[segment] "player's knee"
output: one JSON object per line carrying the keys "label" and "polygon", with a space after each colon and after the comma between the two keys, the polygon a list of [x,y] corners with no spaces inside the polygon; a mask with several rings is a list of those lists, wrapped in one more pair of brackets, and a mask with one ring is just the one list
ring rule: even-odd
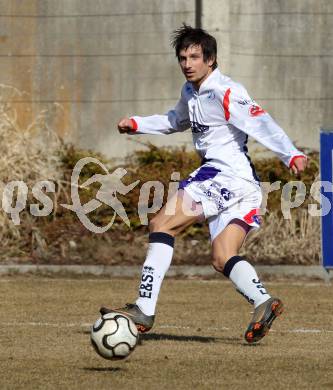
{"label": "player's knee", "polygon": [[237,254],[232,251],[227,251],[219,253],[213,252],[213,254],[212,265],[217,272],[223,272],[225,264],[229,259]]}
{"label": "player's knee", "polygon": [[152,233],[159,232],[163,232],[171,235],[175,235],[173,231],[168,226],[166,222],[157,217],[155,217],[150,221],[149,226],[149,232]]}
{"label": "player's knee", "polygon": [[212,265],[217,272],[223,272],[224,267],[226,260],[224,256],[218,255],[213,255]]}
{"label": "player's knee", "polygon": [[149,232],[151,233],[158,232],[159,230],[160,225],[161,225],[156,217],[155,217],[151,219],[149,223]]}
{"label": "player's knee", "polygon": [[177,215],[171,215],[159,214],[152,218],[149,224],[149,229],[150,233],[161,232],[166,233],[175,237],[179,234],[188,226],[194,221],[190,220],[187,220]]}

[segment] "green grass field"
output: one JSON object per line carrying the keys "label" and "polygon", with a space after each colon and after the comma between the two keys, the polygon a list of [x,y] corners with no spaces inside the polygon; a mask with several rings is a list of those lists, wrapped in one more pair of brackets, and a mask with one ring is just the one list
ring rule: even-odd
{"label": "green grass field", "polygon": [[137,281],[125,279],[84,279],[24,277],[13,276],[0,279],[0,339],[1,343],[0,366],[0,389],[238,389],[333,389],[333,286],[327,286],[320,282],[306,282],[286,281],[266,283],[267,289],[284,300],[286,307],[284,314],[275,322],[269,335],[259,345],[247,345],[242,338],[250,317],[251,306],[239,295],[227,281],[175,280],[167,279],[164,284],[159,303],[156,325],[151,332],[143,336],[141,344],[126,361],[111,362],[100,358],[90,345],[89,328],[98,316],[99,305],[118,305],[135,300]]}

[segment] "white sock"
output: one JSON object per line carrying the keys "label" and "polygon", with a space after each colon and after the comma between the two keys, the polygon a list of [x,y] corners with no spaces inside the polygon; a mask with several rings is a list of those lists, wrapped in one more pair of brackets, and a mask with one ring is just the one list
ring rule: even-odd
{"label": "white sock", "polygon": [[223,273],[232,281],[236,288],[238,292],[244,296],[249,302],[253,304],[255,308],[270,298],[270,296],[261,282],[253,266],[244,259],[238,256],[233,256],[226,264]]}
{"label": "white sock", "polygon": [[174,239],[172,236],[166,233],[159,233],[151,233],[149,237],[149,246],[147,256],[143,266],[140,285],[139,288],[139,296],[136,303],[145,315],[154,315],[159,293],[164,277],[170,266],[172,260]]}

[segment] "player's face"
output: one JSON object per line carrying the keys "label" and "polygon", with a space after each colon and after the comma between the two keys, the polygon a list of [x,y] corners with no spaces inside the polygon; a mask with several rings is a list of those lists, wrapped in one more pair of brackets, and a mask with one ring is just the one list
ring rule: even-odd
{"label": "player's face", "polygon": [[204,61],[202,49],[200,45],[191,45],[186,49],[182,49],[179,53],[179,62],[183,73],[188,81],[194,84],[194,86],[198,89],[202,83],[209,75],[212,71],[213,60]]}

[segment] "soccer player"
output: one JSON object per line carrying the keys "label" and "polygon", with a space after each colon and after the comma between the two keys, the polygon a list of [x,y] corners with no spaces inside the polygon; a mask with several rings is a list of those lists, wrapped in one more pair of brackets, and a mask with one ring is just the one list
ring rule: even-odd
{"label": "soccer player", "polygon": [[262,200],[262,195],[259,181],[247,152],[247,142],[249,135],[277,154],[280,159],[297,175],[306,168],[306,156],[295,147],[285,133],[275,122],[249,95],[244,87],[219,71],[217,63],[217,47],[215,38],[202,29],[185,25],[174,32],[172,43],[182,72],[187,80],[182,88],[180,98],[175,108],[163,115],[154,115],[146,117],[135,116],[120,120],[118,127],[120,133],[135,134],[169,134],[186,130],[191,127],[195,147],[202,159],[201,166],[186,179],[180,182],[179,189],[174,198],[168,202],[150,222],[149,246],[147,256],[143,266],[138,298],[135,304],[128,304],[124,307],[116,309],[100,308],[101,314],[115,311],[124,313],[132,318],[141,332],[150,330],[154,322],[156,305],[162,282],[172,260],[175,236],[203,217],[208,220],[212,246],[213,267],[232,281],[237,291],[243,295],[254,307],[254,314],[245,333],[245,339],[250,343],[259,341],[269,330],[273,321],[283,311],[283,303],[279,298],[271,297],[260,280],[254,268],[245,257],[239,255],[240,249],[249,231],[260,226],[259,208]]}

